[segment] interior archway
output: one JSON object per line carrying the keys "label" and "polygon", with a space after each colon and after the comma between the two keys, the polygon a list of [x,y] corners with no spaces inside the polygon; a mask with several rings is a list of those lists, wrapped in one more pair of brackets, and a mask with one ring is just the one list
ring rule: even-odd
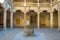
{"label": "interior archway", "polygon": [[24,25],[24,12],[23,12],[20,10],[16,10],[16,12],[14,12],[14,27],[24,27],[25,23]]}
{"label": "interior archway", "polygon": [[42,28],[49,27],[50,25],[50,13],[46,11],[48,10],[43,10],[40,14],[40,21],[39,21],[41,29]]}
{"label": "interior archway", "polygon": [[58,28],[58,10],[54,9],[53,14],[53,26],[54,28]]}
{"label": "interior archway", "polygon": [[26,21],[29,21],[30,22],[30,26],[33,27],[37,27],[37,13],[33,10],[29,10],[26,15]]}
{"label": "interior archway", "polygon": [[8,9],[6,13],[7,13],[6,23],[6,27],[9,28],[10,26],[10,12],[11,14],[10,9]]}

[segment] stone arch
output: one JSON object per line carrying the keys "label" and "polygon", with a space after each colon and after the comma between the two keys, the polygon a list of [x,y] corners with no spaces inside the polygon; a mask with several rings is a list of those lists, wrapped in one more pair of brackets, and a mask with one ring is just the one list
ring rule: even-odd
{"label": "stone arch", "polygon": [[14,16],[13,20],[14,18],[14,27],[24,27],[24,12],[23,12],[20,10],[16,10],[16,13],[15,11],[13,16]]}
{"label": "stone arch", "polygon": [[43,27],[41,28],[45,27],[49,27],[50,25],[50,13],[46,10],[42,10],[44,11],[40,12],[40,19],[39,24],[40,22],[40,27]]}
{"label": "stone arch", "polygon": [[58,10],[56,9],[54,9],[53,14],[53,26],[54,28],[58,28]]}
{"label": "stone arch", "polygon": [[36,12],[33,10],[29,10],[26,14],[26,20],[29,21],[30,21],[30,26],[34,25],[32,26],[37,27],[37,12]]}
{"label": "stone arch", "polygon": [[6,25],[7,28],[11,27],[10,26],[10,14],[11,12],[9,8],[6,13],[7,13]]}

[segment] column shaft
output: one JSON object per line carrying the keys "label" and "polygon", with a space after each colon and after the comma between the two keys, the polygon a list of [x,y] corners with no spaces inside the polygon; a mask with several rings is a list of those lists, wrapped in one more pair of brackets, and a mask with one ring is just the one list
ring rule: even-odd
{"label": "column shaft", "polygon": [[53,28],[53,13],[51,11],[50,16],[50,28]]}
{"label": "column shaft", "polygon": [[13,12],[11,12],[10,17],[10,28],[13,28]]}
{"label": "column shaft", "polygon": [[58,30],[60,30],[60,13],[58,13]]}
{"label": "column shaft", "polygon": [[4,17],[3,24],[4,28],[2,29],[6,30],[6,23],[7,11],[6,13],[7,10],[5,8],[4,13]]}
{"label": "column shaft", "polygon": [[58,30],[60,30],[60,2],[58,5]]}
{"label": "column shaft", "polygon": [[26,27],[26,13],[24,13],[24,21]]}
{"label": "column shaft", "polygon": [[38,14],[38,28],[40,28],[39,25],[39,11]]}

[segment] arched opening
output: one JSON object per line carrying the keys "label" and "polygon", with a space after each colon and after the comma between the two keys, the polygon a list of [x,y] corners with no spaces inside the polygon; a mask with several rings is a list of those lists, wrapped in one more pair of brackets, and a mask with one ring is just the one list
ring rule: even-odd
{"label": "arched opening", "polygon": [[15,11],[13,16],[15,17],[13,17],[14,21],[13,24],[14,22],[14,27],[24,27],[25,26],[24,21],[24,12],[23,12],[20,10],[16,10],[16,13]]}
{"label": "arched opening", "polygon": [[7,15],[6,26],[8,29],[10,26],[10,12],[11,14],[10,9],[7,10]]}
{"label": "arched opening", "polygon": [[3,17],[4,13],[4,9],[1,3],[0,4],[0,28],[3,28],[3,22],[4,18],[3,20],[4,15]]}
{"label": "arched opening", "polygon": [[30,27],[37,27],[37,13],[33,10],[29,10],[26,15],[26,21],[27,21],[31,22],[29,23]]}
{"label": "arched opening", "polygon": [[58,28],[58,10],[54,9],[53,16],[53,26],[54,28]]}
{"label": "arched opening", "polygon": [[43,28],[51,26],[50,25],[50,14],[51,13],[47,12],[47,10],[42,10],[44,11],[40,13],[40,27]]}

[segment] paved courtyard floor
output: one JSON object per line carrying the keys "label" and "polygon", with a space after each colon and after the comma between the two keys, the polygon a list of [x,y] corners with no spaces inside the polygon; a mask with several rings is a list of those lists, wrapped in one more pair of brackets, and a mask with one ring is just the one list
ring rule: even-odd
{"label": "paved courtyard floor", "polygon": [[35,31],[34,35],[35,34],[34,36],[25,36],[24,33],[24,28],[15,28],[11,29],[7,29],[6,31],[0,31],[0,40],[60,40],[60,31],[58,31],[58,30],[54,28],[54,29],[47,28],[43,28],[39,29],[38,28],[34,28],[34,33]]}

